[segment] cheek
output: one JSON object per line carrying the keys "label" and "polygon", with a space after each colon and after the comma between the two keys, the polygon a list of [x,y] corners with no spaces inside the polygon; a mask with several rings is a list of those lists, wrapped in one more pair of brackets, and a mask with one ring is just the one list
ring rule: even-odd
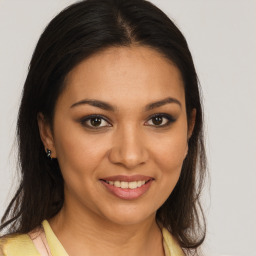
{"label": "cheek", "polygon": [[59,130],[55,137],[55,145],[58,159],[61,170],[64,176],[69,176],[69,178],[73,178],[70,176],[77,176],[77,178],[83,180],[82,176],[93,175],[93,172],[97,167],[104,155],[105,154],[104,143],[101,143],[100,136],[86,136],[86,133],[79,127],[65,125],[65,127],[60,129]]}
{"label": "cheek", "polygon": [[152,148],[153,152],[151,154],[154,159],[154,163],[158,171],[157,178],[162,189],[162,199],[161,203],[163,203],[169,196],[173,190],[178,181],[183,163],[186,156],[187,150],[187,134],[186,125],[181,125],[183,126],[178,125],[173,129],[170,130],[169,134],[162,137],[158,135],[158,141],[152,141],[152,145],[155,145]]}
{"label": "cheek", "polygon": [[161,170],[169,172],[174,171],[178,168],[178,169],[181,167],[184,160],[186,156],[187,150],[187,139],[186,132],[185,132],[181,134],[177,133],[173,134],[174,135],[167,136],[161,140],[158,141],[158,143],[154,142],[154,149],[153,147],[154,152],[152,154],[154,157],[154,161],[160,166]]}
{"label": "cheek", "polygon": [[174,147],[175,144],[170,145],[159,149],[155,159],[155,163],[157,164],[158,169],[160,169],[159,176],[158,178],[161,179],[162,185],[167,187],[167,194],[172,192],[172,190],[175,186],[179,178],[182,166],[186,153],[186,144],[184,143],[183,145],[179,144]]}
{"label": "cheek", "polygon": [[158,169],[156,183],[159,189],[159,195],[156,192],[154,202],[157,202],[155,207],[158,209],[162,206],[172,192],[178,181],[180,176],[182,165],[186,155],[187,142],[186,137],[182,136],[181,137],[175,136],[174,138],[170,137],[164,141],[161,145],[156,146],[152,155],[154,155],[154,163],[156,166],[157,171]]}

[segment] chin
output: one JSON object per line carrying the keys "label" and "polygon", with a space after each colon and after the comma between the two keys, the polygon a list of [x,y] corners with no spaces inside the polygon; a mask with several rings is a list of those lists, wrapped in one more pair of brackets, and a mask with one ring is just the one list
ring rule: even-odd
{"label": "chin", "polygon": [[127,206],[120,209],[116,209],[112,208],[112,211],[104,214],[105,219],[113,223],[114,224],[122,226],[143,224],[141,223],[148,221],[155,219],[155,217],[156,211],[150,212],[152,211],[146,211],[145,207],[141,207],[145,209],[138,209],[138,207]]}

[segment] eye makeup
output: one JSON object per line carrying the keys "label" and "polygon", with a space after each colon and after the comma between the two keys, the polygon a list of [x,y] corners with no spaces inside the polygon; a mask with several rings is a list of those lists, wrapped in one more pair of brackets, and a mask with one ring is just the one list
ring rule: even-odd
{"label": "eye makeup", "polygon": [[152,115],[151,115],[146,123],[149,123],[150,119],[152,124],[144,124],[147,126],[154,126],[155,128],[159,128],[166,127],[170,125],[177,120],[171,115],[166,113],[157,113]]}
{"label": "eye makeup", "polygon": [[[79,121],[85,128],[97,130],[112,126],[111,122],[108,118],[103,115],[97,114],[93,114],[84,117]],[[166,127],[170,125],[177,120],[172,115],[165,113],[157,113],[152,115],[151,115],[144,124],[146,126],[151,126],[155,128],[159,128]]]}
{"label": "eye makeup", "polygon": [[[101,129],[106,127],[110,127],[112,126],[109,120],[105,116],[97,114],[92,114],[94,115],[90,115],[83,117],[80,121],[81,125],[89,129],[96,129],[94,130]],[[103,123],[103,127],[102,125]]]}

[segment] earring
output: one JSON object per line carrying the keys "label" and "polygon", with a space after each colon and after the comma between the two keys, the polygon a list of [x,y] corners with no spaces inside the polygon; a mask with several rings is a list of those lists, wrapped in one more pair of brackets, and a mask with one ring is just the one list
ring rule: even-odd
{"label": "earring", "polygon": [[51,154],[51,150],[47,149],[46,152],[47,157],[52,160]]}

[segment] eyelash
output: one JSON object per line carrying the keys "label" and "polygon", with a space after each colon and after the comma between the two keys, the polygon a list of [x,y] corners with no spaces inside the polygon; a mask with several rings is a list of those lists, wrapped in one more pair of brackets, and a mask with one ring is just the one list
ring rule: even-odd
{"label": "eyelash", "polygon": [[[101,115],[89,115],[81,120],[80,123],[87,128],[96,130],[97,129],[101,129],[103,128],[112,126],[106,117],[105,117]],[[168,114],[162,113],[158,113],[149,117],[148,122],[152,119],[158,117],[167,119],[166,123],[163,125],[145,125],[148,126],[153,126],[156,128],[160,128],[168,126],[172,123],[176,121],[174,117]],[[103,120],[109,124],[110,125],[101,126],[99,127],[86,124],[86,122],[91,120],[97,118],[101,120]]]}

